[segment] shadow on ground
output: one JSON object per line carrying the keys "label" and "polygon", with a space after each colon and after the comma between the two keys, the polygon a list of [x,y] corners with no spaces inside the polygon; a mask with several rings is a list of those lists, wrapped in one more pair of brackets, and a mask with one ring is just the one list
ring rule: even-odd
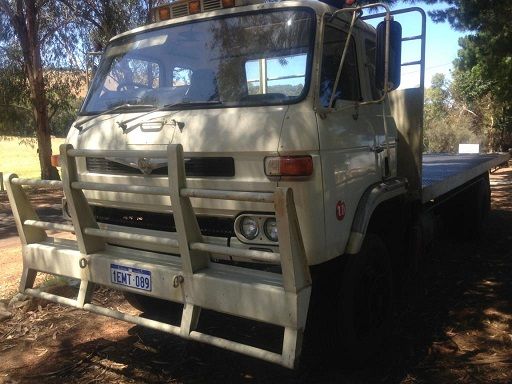
{"label": "shadow on ground", "polygon": [[[45,189],[34,189],[28,190],[30,200],[34,207],[37,207],[36,212],[40,218],[45,218],[43,220],[62,223],[64,221],[62,215],[62,206],[61,202],[63,194],[61,190]],[[18,236],[15,222],[6,192],[0,192],[0,240]]]}
{"label": "shadow on ground", "polygon": [[[512,376],[509,369],[512,362],[512,311],[510,305],[512,294],[511,268],[512,264],[511,234],[508,226],[512,223],[512,213],[505,211],[493,211],[484,235],[479,241],[465,242],[443,239],[435,244],[430,254],[431,266],[427,272],[424,300],[408,307],[404,306],[396,317],[393,337],[372,364],[362,370],[340,369],[341,361],[327,361],[319,356],[306,356],[298,370],[292,371],[233,353],[136,326],[130,328],[128,334],[119,341],[111,341],[102,337],[70,347],[70,340],[77,338],[80,331],[78,327],[65,335],[58,350],[41,364],[30,367],[10,378],[28,383],[57,381],[74,382],[199,383],[434,383],[465,382],[469,383],[510,382]],[[245,339],[249,333],[260,334],[256,341],[265,345],[276,344],[276,333],[272,328],[246,323],[243,330],[231,320],[210,313],[200,325],[215,333],[216,328]]]}

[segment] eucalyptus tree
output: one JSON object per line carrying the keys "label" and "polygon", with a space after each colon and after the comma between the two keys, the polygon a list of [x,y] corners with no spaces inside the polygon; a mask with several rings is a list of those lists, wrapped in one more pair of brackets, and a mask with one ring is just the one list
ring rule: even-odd
{"label": "eucalyptus tree", "polygon": [[504,149],[512,146],[512,88],[509,83],[512,78],[512,25],[510,21],[512,17],[512,1],[441,0],[423,0],[429,4],[444,4],[448,7],[430,13],[433,20],[438,22],[447,21],[457,30],[468,32],[467,36],[459,40],[460,50],[454,64],[454,69],[453,83],[454,93],[469,111],[473,112],[487,128],[490,144],[493,149]]}
{"label": "eucalyptus tree", "polygon": [[51,164],[51,137],[48,108],[49,100],[44,69],[50,67],[57,68],[71,60],[78,40],[77,30],[74,23],[76,19],[67,7],[63,7],[55,1],[39,0],[0,0],[0,20],[1,48],[4,52],[19,50],[19,55],[13,59],[21,61],[26,81],[30,103],[30,107],[34,123],[33,126],[37,142],[42,178],[55,179],[59,177],[57,170]]}
{"label": "eucalyptus tree", "polygon": [[[2,60],[0,60],[0,83],[6,84],[0,93],[0,107],[4,113],[17,114],[30,113],[32,119],[20,119],[31,123],[32,131],[37,139],[41,177],[47,179],[54,179],[59,177],[57,170],[51,164],[51,137],[50,120],[60,108],[71,108],[68,100],[70,91],[78,92],[84,80],[84,59],[85,51],[102,46],[110,37],[144,21],[153,0],[0,0],[0,48]],[[22,102],[24,90],[27,102]],[[24,76],[20,76],[20,68]]]}

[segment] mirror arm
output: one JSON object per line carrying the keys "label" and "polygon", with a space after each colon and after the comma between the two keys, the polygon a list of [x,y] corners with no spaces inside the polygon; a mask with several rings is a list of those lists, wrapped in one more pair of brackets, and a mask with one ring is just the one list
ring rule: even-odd
{"label": "mirror arm", "polygon": [[336,11],[329,16],[328,22],[330,22],[336,18],[339,14],[344,13],[352,12],[354,13],[345,45],[335,82],[329,103],[329,107],[324,109],[323,113],[335,111],[333,104],[335,95],[345,58],[353,28],[357,20],[362,14],[362,10],[366,8],[374,8],[381,7],[385,9],[386,32],[385,43],[385,63],[384,86],[383,95],[377,100],[362,102],[356,102],[357,107],[359,106],[382,103],[385,99],[389,88],[388,82],[389,56],[390,22],[392,18],[390,14],[391,11],[389,5],[382,3],[375,3],[351,8],[343,8]]}
{"label": "mirror arm", "polygon": [[345,44],[340,61],[336,77],[331,95],[328,106],[332,108],[340,78],[342,69],[343,67],[350,42],[350,39],[352,35],[353,28],[357,19],[357,12],[353,12],[353,16],[352,19]]}

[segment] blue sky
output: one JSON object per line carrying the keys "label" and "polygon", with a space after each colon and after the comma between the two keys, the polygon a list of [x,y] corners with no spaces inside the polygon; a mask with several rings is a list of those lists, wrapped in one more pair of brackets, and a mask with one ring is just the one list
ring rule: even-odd
{"label": "blue sky", "polygon": [[[453,61],[457,56],[458,46],[458,39],[465,34],[452,29],[449,23],[434,23],[428,15],[428,11],[443,9],[447,5],[427,5],[420,3],[412,5],[408,3],[400,2],[393,7],[393,9],[400,9],[414,6],[422,8],[427,12],[426,41],[426,59],[425,86],[430,87],[432,76],[437,73],[444,73],[449,79]],[[277,65],[271,66],[274,70],[269,69],[268,78],[292,74],[300,75],[304,74],[305,58],[304,54],[294,57],[288,57],[289,65],[285,66]],[[403,36],[412,36],[419,35],[421,31],[421,19],[419,13],[415,12],[407,15],[398,15],[394,18],[402,24]],[[419,66],[407,66],[402,68],[401,88],[416,87],[419,83]],[[402,62],[417,61],[420,57],[420,44],[417,40],[413,42],[404,42],[402,50]],[[247,63],[248,78],[253,80],[258,78],[258,62]],[[284,81],[290,84],[297,84],[304,80],[297,78]],[[370,24],[377,25],[381,20],[374,19]]]}
{"label": "blue sky", "polygon": [[[449,78],[453,60],[457,57],[457,52],[459,48],[458,39],[464,35],[463,33],[453,30],[448,23],[434,23],[427,13],[426,40],[426,66],[425,87],[430,86],[431,77],[436,73],[445,73]],[[404,16],[397,16],[396,18],[402,25],[404,36],[417,35],[420,31],[420,22],[419,16],[410,17]],[[402,86],[408,87],[413,86],[419,83],[419,67],[404,67],[402,70]],[[405,43],[403,47],[403,61],[409,61],[408,56],[412,59],[419,58],[419,45],[412,43]],[[443,4],[439,5],[428,6],[420,3],[414,5],[422,8],[427,12],[436,9],[442,9],[447,6]],[[400,3],[392,8],[397,9],[411,7],[411,4]]]}

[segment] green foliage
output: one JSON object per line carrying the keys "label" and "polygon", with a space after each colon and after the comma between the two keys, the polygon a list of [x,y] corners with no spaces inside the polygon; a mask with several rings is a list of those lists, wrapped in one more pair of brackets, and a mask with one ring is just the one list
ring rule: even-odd
{"label": "green foliage", "polygon": [[28,87],[24,73],[20,67],[11,62],[10,64],[0,69],[0,134],[16,134],[24,136],[31,134],[33,132],[32,123],[33,116],[30,106],[28,91]]}
{"label": "green foliage", "polygon": [[74,14],[88,26],[88,42],[93,50],[97,51],[103,49],[112,37],[127,30],[143,24],[148,20],[149,10],[153,3],[151,0],[97,0],[81,1],[79,0],[74,2]]}
{"label": "green foliage", "polygon": [[423,0],[429,4],[447,4],[447,8],[429,13],[436,22],[448,21],[455,28],[462,31],[468,31],[473,33],[459,40],[460,50],[454,64],[455,69],[452,90],[454,98],[460,101],[465,108],[472,111],[484,127],[491,149],[502,150],[512,147],[512,88],[509,83],[512,78],[512,7],[512,1],[441,0]]}
{"label": "green foliage", "polygon": [[428,152],[440,152],[453,153],[458,151],[458,144],[465,143],[479,144],[485,148],[486,142],[485,134],[483,134],[481,120],[479,116],[465,106],[458,93],[453,90],[457,87],[456,82],[449,83],[444,74],[437,73],[432,77],[432,86],[426,90],[425,98],[424,131],[424,149]]}
{"label": "green foliage", "polygon": [[[115,35],[144,22],[148,14],[148,9],[152,4],[152,0],[90,0],[86,1],[76,0],[53,0],[37,3],[37,11],[39,33],[36,38],[41,47],[41,54],[48,118],[51,134],[60,136],[65,135],[71,123],[74,119],[84,93],[85,85],[85,60],[86,52],[103,46]],[[34,136],[35,125],[33,105],[20,42],[14,26],[9,18],[10,9],[15,10],[16,6],[14,1],[3,1],[0,8],[0,134],[7,135]]]}

